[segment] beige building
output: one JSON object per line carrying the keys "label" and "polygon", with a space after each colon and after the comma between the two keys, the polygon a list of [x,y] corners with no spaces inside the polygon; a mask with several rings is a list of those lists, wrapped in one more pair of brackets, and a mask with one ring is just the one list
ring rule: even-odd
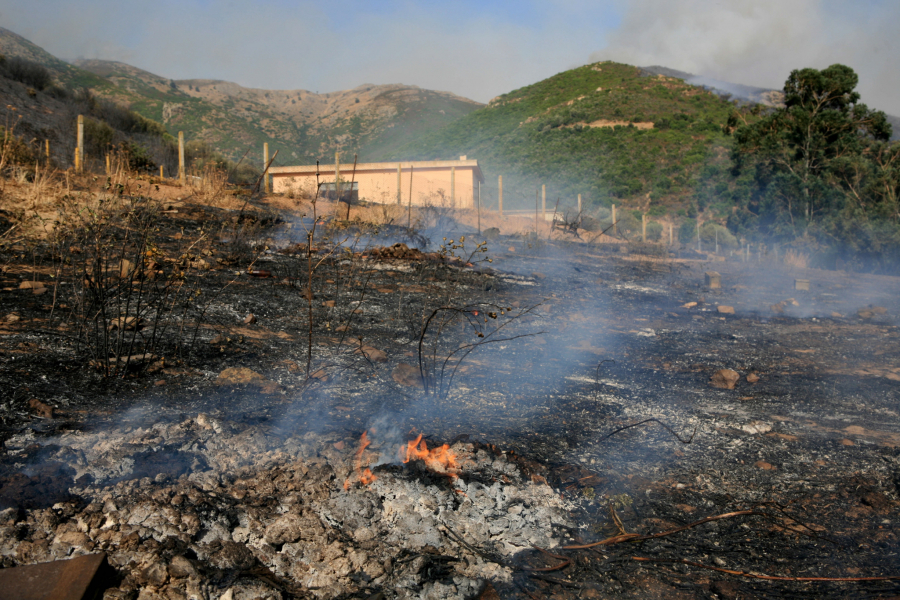
{"label": "beige building", "polygon": [[318,181],[320,196],[336,196],[335,188],[339,186],[342,198],[347,198],[351,189],[353,199],[384,204],[399,203],[407,206],[412,194],[412,206],[440,206],[460,208],[474,208],[478,200],[479,184],[485,181],[477,161],[461,156],[459,160],[437,161],[417,161],[357,164],[354,171],[353,164],[330,164],[276,167],[270,168],[274,192],[309,197],[315,196]]}

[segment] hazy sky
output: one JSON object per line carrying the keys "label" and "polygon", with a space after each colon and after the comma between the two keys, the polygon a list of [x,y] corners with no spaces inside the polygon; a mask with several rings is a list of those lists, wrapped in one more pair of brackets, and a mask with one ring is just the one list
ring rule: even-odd
{"label": "hazy sky", "polygon": [[120,60],[169,78],[209,78],[230,80],[249,87],[335,91],[370,83],[403,83],[449,91],[484,102],[495,96],[592,60],[613,59],[640,65],[661,65],[749,85],[780,88],[792,68],[825,67],[836,62],[846,63],[860,74],[863,102],[900,116],[900,71],[893,64],[900,55],[900,0],[643,0],[391,1],[382,2],[271,0],[0,0],[0,24],[65,59],[94,58]]}

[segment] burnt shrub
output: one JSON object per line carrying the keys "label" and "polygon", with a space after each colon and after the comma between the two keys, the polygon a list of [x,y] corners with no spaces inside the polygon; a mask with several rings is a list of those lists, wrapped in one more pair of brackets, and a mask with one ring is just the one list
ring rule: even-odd
{"label": "burnt shrub", "polygon": [[38,63],[19,57],[5,57],[0,60],[0,73],[8,78],[22,83],[37,90],[43,90],[51,86],[53,82],[53,77],[47,69]]}

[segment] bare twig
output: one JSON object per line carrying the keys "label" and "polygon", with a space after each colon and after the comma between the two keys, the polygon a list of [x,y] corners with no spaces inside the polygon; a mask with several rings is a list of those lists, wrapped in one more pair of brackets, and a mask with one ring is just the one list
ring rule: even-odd
{"label": "bare twig", "polygon": [[684,531],[705,523],[742,516],[763,515],[764,513],[751,510],[742,510],[708,517],[700,520],[680,527],[655,534],[643,535],[633,533],[614,536],[600,541],[589,544],[562,546],[562,549],[570,550],[577,549],[587,549],[603,545],[611,545],[627,541],[641,541],[660,538]]}
{"label": "bare twig", "polygon": [[639,426],[648,423],[655,422],[661,426],[674,436],[677,440],[683,444],[690,444],[695,436],[697,429],[696,427],[689,438],[684,439],[668,425],[656,418],[649,418],[638,422],[620,427],[600,438],[599,442],[605,440],[616,434],[631,428]]}
{"label": "bare twig", "polygon": [[772,581],[801,582],[860,582],[891,581],[900,580],[900,575],[859,577],[798,577],[770,575],[716,567],[683,559],[661,559],[633,556],[632,560],[643,562],[668,563],[678,563],[747,578]]}

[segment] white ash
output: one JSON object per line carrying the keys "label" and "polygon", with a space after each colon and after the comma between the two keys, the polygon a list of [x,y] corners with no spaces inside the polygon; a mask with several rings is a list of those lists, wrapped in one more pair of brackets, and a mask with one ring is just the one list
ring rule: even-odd
{"label": "white ash", "polygon": [[[3,566],[35,563],[104,550],[125,578],[120,587],[107,593],[107,598],[252,598],[276,598],[305,592],[324,599],[382,590],[387,598],[465,598],[474,596],[484,581],[509,579],[515,554],[534,545],[550,549],[558,544],[553,525],[571,525],[568,513],[574,508],[545,484],[527,481],[514,463],[468,444],[454,444],[460,466],[459,479],[430,473],[419,463],[376,468],[377,479],[367,487],[356,482],[354,462],[357,441],[315,434],[278,437],[257,426],[243,428],[202,415],[179,423],[120,429],[101,433],[65,434],[51,441],[60,448],[46,460],[61,463],[75,471],[74,480],[89,474],[95,480],[87,486],[69,489],[83,500],[57,503],[54,507],[0,512],[0,558]],[[7,441],[9,454],[20,453],[36,439],[25,435]]]}

